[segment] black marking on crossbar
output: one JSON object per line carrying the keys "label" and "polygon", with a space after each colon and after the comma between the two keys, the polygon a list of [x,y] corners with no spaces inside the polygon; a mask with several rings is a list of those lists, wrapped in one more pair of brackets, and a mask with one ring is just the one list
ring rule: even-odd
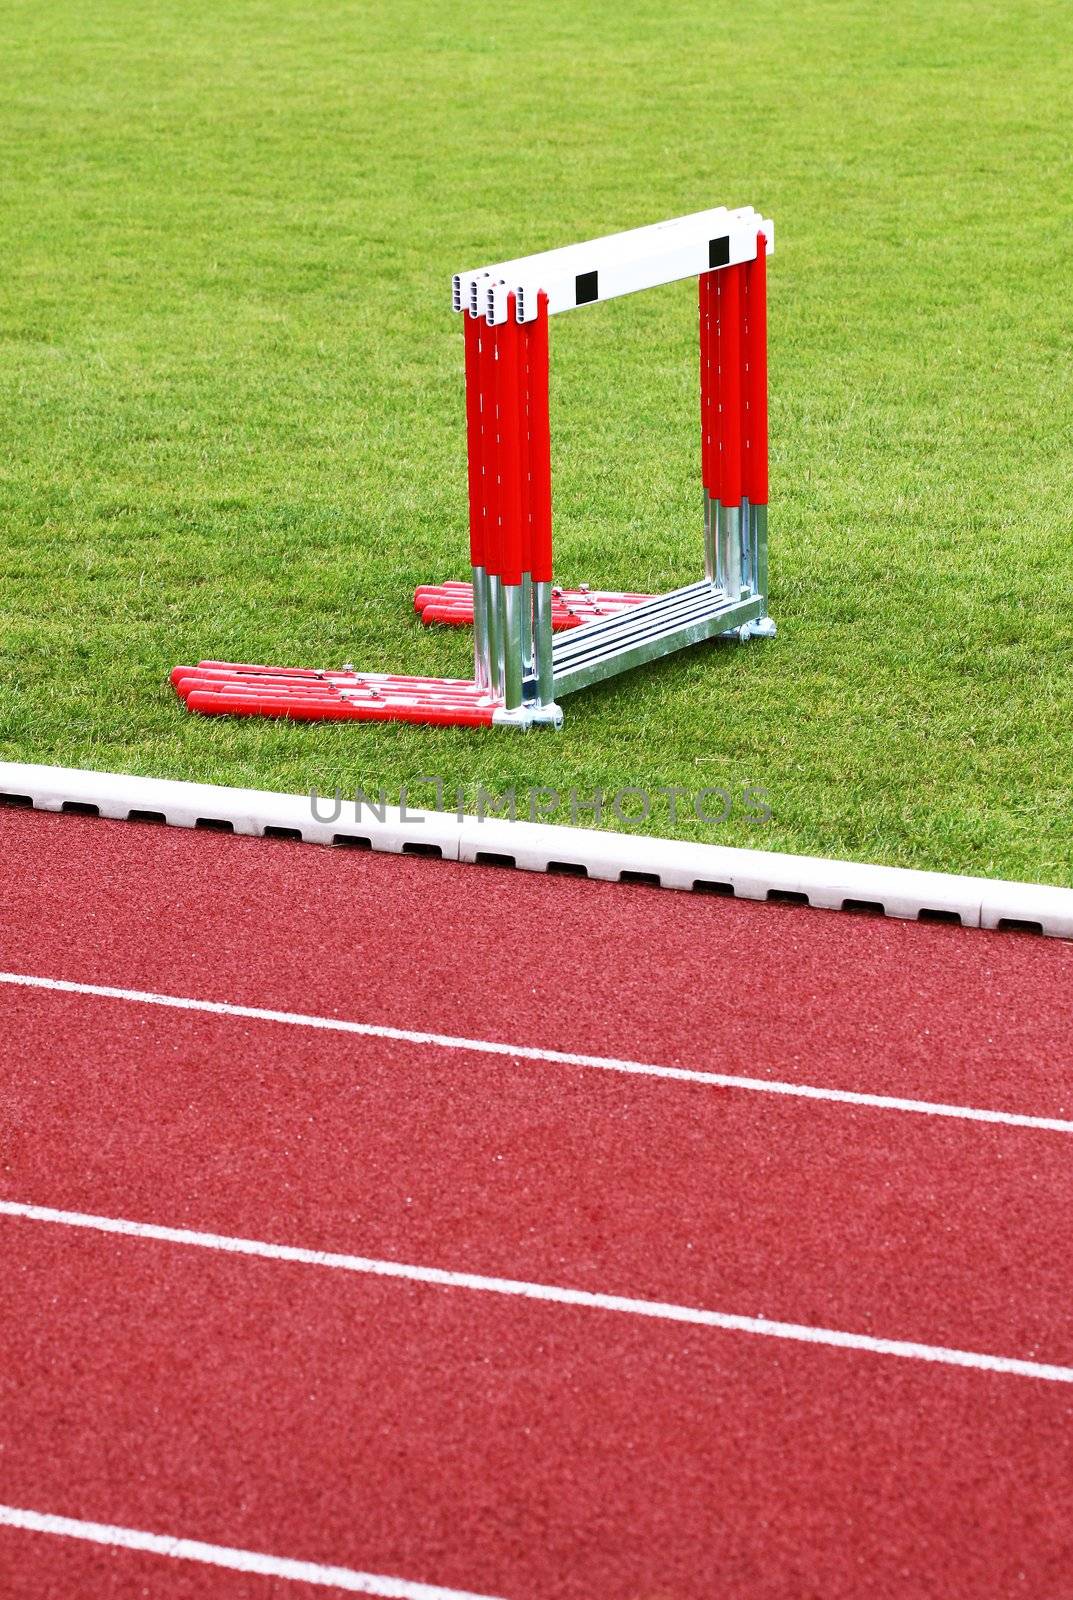
{"label": "black marking on crossbar", "polygon": [[730,235],[709,239],[709,269],[715,269],[728,265],[730,258]]}
{"label": "black marking on crossbar", "polygon": [[598,298],[598,271],[594,270],[588,272],[575,275],[575,303],[578,307],[583,304],[595,302]]}

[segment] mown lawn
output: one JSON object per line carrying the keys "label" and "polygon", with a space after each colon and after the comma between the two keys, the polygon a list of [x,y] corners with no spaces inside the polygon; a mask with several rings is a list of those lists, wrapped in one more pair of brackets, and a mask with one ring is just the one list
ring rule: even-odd
{"label": "mown lawn", "polygon": [[[772,823],[671,824],[658,804],[647,827],[729,842],[1070,883],[1073,870],[1073,346],[1070,255],[1073,10],[1059,2],[755,0],[722,6],[679,0],[489,8],[409,0],[375,3],[11,0],[0,14],[0,756],[290,790],[387,786],[435,773],[470,799],[488,788],[766,787]],[[777,218],[779,252],[771,266],[773,644],[705,648],[571,699],[561,736],[203,720],[184,715],[166,682],[170,665],[207,656],[465,675],[468,638],[419,626],[409,606],[415,583],[464,574],[466,535],[460,326],[448,309],[452,270],[716,204],[753,204]],[[558,578],[645,588],[687,581],[699,564],[694,291],[690,283],[558,319],[552,328]]]}

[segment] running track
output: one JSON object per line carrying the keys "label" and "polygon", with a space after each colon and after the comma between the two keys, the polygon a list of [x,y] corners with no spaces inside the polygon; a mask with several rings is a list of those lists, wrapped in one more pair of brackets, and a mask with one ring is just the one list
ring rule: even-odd
{"label": "running track", "polygon": [[[23,1600],[308,1598],[337,1590],[428,1600],[474,1594],[505,1600],[831,1600],[837,1596],[1065,1597],[1073,1593],[1073,944],[70,816],[3,811],[0,823],[4,894],[0,960],[0,1597]],[[209,1002],[203,1009],[149,1002],[148,995]]]}

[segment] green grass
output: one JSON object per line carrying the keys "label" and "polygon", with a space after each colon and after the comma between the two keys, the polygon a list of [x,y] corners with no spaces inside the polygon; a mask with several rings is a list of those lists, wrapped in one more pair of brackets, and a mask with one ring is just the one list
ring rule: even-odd
{"label": "green grass", "polygon": [[[404,0],[364,5],[277,0],[9,2],[0,15],[0,626],[0,756],[273,788],[389,787],[434,772],[472,798],[477,787],[765,786],[773,822],[676,829],[724,842],[1069,882],[1073,871],[1073,393],[1069,272],[1072,10],[1061,1],[771,0],[482,7]],[[453,269],[719,204],[754,204],[777,218],[779,251],[771,267],[773,644],[703,648],[569,700],[562,736],[211,720],[183,715],[165,680],[171,664],[208,656],[465,675],[468,638],[419,626],[409,607],[415,583],[464,574],[466,539],[461,330],[447,308]],[[694,285],[687,283],[555,321],[552,332],[558,578],[611,587],[667,586],[690,579],[699,563]],[[649,827],[674,832],[657,806]]]}

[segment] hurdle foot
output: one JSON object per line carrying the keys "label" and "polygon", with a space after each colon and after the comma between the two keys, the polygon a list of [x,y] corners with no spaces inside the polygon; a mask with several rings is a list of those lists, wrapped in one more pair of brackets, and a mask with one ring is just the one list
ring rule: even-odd
{"label": "hurdle foot", "polygon": [[525,732],[534,727],[550,727],[556,730],[561,730],[564,720],[562,709],[555,702],[541,706],[525,705],[509,710],[504,707],[499,707],[494,710],[492,716],[492,724],[496,727],[512,728],[518,731]]}
{"label": "hurdle foot", "polygon": [[745,642],[752,638],[773,639],[777,634],[777,626],[773,618],[766,616],[744,623],[729,636],[738,638],[741,642]]}

